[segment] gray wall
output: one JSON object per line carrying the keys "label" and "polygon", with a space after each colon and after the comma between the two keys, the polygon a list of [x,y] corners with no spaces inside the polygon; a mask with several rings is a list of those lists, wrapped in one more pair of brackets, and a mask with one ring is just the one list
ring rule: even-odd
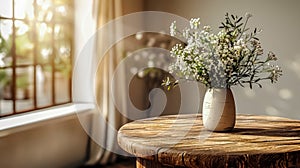
{"label": "gray wall", "polygon": [[282,116],[293,118],[300,119],[298,109],[300,109],[300,79],[300,53],[299,49],[300,45],[300,0],[289,0],[287,1],[281,0],[215,0],[146,0],[146,10],[163,11],[173,13],[188,19],[196,17],[200,17],[202,21],[202,25],[211,25],[216,30],[222,20],[223,22],[224,14],[227,12],[238,15],[243,15],[247,12],[252,13],[254,16],[250,22],[251,27],[263,28],[263,32],[259,36],[266,53],[270,50],[277,54],[279,58],[279,63],[283,70],[284,76],[281,77],[278,83],[272,85],[268,82],[263,83],[263,89],[257,88],[251,90],[247,88],[235,87],[233,89],[237,107],[237,112],[242,113],[271,115]]}

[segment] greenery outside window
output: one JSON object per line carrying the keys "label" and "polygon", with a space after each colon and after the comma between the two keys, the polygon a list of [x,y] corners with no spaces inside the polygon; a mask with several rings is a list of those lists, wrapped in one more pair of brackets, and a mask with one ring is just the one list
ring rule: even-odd
{"label": "greenery outside window", "polygon": [[73,50],[73,36],[74,18],[73,20],[74,2],[71,0],[0,0],[0,94],[0,117],[12,115],[67,103],[71,102],[71,77]]}

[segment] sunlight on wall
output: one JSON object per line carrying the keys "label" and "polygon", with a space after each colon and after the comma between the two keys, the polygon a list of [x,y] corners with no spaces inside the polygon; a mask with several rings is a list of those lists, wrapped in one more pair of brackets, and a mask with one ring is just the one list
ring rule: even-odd
{"label": "sunlight on wall", "polygon": [[246,96],[250,98],[255,98],[256,93],[255,92],[254,90],[247,88],[245,88],[245,93],[244,91],[245,95]]}
{"label": "sunlight on wall", "polygon": [[279,91],[279,96],[283,99],[288,100],[292,98],[293,98],[293,94],[292,94],[291,90],[287,89],[282,89],[280,90]]}
{"label": "sunlight on wall", "polygon": [[275,116],[280,114],[280,113],[277,108],[276,108],[272,106],[267,106],[265,110],[268,115],[274,115]]}
{"label": "sunlight on wall", "polygon": [[294,72],[298,77],[299,79],[300,77],[300,54],[296,56],[295,59],[289,60],[287,61],[288,69]]}

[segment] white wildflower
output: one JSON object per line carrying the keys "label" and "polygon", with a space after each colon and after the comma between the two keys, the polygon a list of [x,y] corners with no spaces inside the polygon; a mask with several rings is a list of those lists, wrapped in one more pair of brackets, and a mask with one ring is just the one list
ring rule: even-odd
{"label": "white wildflower", "polygon": [[247,18],[251,18],[253,15],[250,13],[246,13],[245,16]]}
{"label": "white wildflower", "polygon": [[200,18],[192,18],[190,21],[190,25],[191,29],[198,29],[200,26]]}
{"label": "white wildflower", "polygon": [[240,39],[236,42],[238,46],[239,45],[243,47],[245,47],[245,40],[242,38]]}
{"label": "white wildflower", "polygon": [[187,28],[183,30],[183,37],[187,39],[190,38],[190,30],[191,29]]}
{"label": "white wildflower", "polygon": [[204,31],[209,32],[211,31],[211,27],[209,26],[205,26],[203,27]]}
{"label": "white wildflower", "polygon": [[243,48],[239,45],[235,45],[234,48],[234,50],[239,51]]}
{"label": "white wildflower", "polygon": [[269,50],[268,56],[268,60],[272,60],[276,61],[277,59],[276,55],[272,52],[270,51]]}
{"label": "white wildflower", "polygon": [[176,36],[177,27],[176,26],[176,21],[175,21],[171,24],[170,29],[170,35],[172,36]]}
{"label": "white wildflower", "polygon": [[[176,22],[173,22],[170,27],[170,34],[173,36],[177,35],[185,39],[185,45],[178,44],[174,46],[170,52],[171,57],[175,57],[175,62],[169,66],[169,71],[176,74],[179,78],[185,79],[196,80],[204,84],[208,87],[219,87],[224,88],[243,83],[249,83],[251,88],[253,83],[261,86],[258,82],[261,80],[269,79],[274,84],[282,74],[282,71],[279,66],[270,65],[269,61],[273,61],[278,60],[274,53],[269,52],[266,58],[262,56],[264,52],[259,40],[256,36],[260,30],[255,29],[255,31],[250,34],[246,26],[248,19],[253,16],[247,12],[246,17],[246,21],[243,27],[237,27],[228,23],[240,23],[241,20],[237,21],[238,17],[230,17],[230,15],[226,15],[226,22],[223,22],[218,33],[211,33],[211,26],[205,26],[200,30],[200,18],[192,18],[190,21],[190,27],[186,27],[182,31],[178,31],[176,27]],[[170,84],[167,81],[166,84]]]}
{"label": "white wildflower", "polygon": [[282,75],[282,71],[280,67],[278,66],[274,66],[276,67],[272,66],[273,68],[272,72],[271,70],[270,78],[272,83],[277,82],[279,77]]}

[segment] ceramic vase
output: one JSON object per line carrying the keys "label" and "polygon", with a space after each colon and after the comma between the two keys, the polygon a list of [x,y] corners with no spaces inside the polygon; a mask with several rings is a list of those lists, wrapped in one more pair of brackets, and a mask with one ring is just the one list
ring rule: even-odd
{"label": "ceramic vase", "polygon": [[210,131],[221,132],[231,131],[234,127],[235,126],[236,114],[234,97],[230,88],[212,88],[207,90],[204,97],[202,114],[203,118],[202,119],[204,128]]}

